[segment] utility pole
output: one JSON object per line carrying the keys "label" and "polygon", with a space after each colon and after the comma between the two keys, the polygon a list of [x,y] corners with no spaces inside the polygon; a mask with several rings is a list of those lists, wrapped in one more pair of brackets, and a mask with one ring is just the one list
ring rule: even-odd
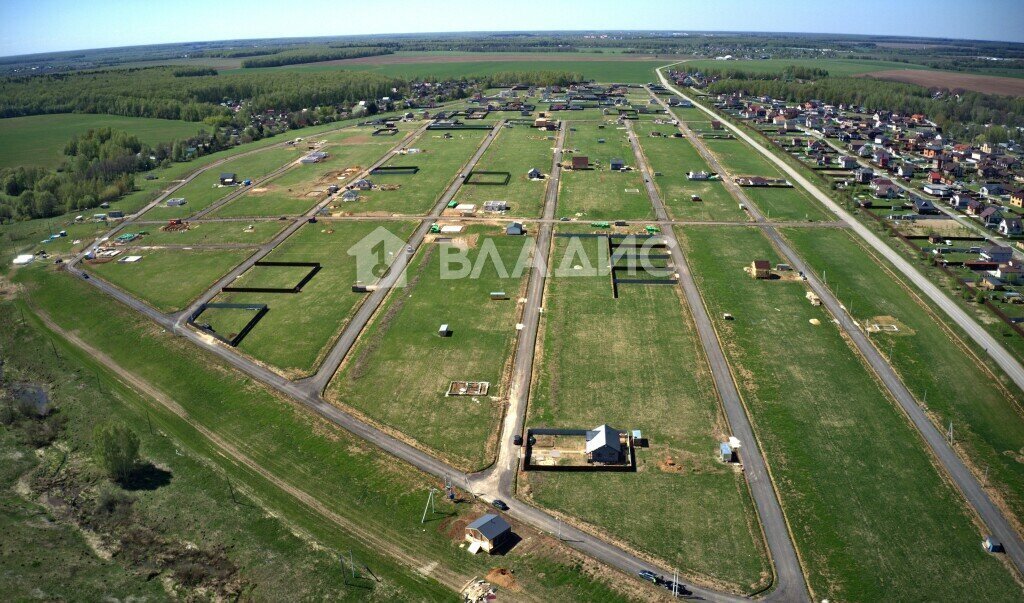
{"label": "utility pole", "polygon": [[428,492],[428,499],[426,504],[424,510],[423,514],[421,518],[421,524],[425,523],[426,518],[428,509],[429,509],[432,515],[434,512],[433,496],[437,489],[433,487],[431,487]]}
{"label": "utility pole", "polygon": [[673,579],[672,594],[673,598],[678,598],[678,572],[677,568],[674,568],[673,573]]}

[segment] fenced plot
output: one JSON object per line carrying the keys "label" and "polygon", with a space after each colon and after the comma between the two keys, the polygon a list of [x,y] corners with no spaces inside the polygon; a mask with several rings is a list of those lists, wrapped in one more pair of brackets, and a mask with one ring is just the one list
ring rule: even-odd
{"label": "fenced plot", "polygon": [[413,165],[407,165],[405,166],[383,166],[375,168],[369,172],[372,175],[414,175],[420,171],[419,166]]}
{"label": "fenced plot", "polygon": [[[271,261],[257,261],[249,271],[254,273],[261,272],[258,268],[299,268],[303,269],[300,273],[305,272],[293,286],[260,286],[251,282],[259,277],[252,277],[248,279],[249,285],[232,285],[222,288],[223,292],[273,293],[297,293],[301,291],[304,285],[310,281],[321,269],[321,264],[317,262],[293,262]],[[247,279],[244,273],[241,278],[244,283]]]}
{"label": "fenced plot", "polygon": [[474,170],[469,173],[464,180],[464,185],[492,185],[503,186],[507,185],[511,179],[511,173],[506,171],[486,171]]}
{"label": "fenced plot", "polygon": [[208,303],[203,305],[189,317],[188,323],[232,347],[236,347],[267,313],[270,308],[265,304]]}

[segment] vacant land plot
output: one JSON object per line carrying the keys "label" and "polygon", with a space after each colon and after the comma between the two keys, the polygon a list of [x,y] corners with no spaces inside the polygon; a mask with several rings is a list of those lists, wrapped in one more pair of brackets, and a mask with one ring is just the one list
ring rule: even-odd
{"label": "vacant land plot", "polygon": [[[672,218],[691,220],[749,220],[749,214],[739,209],[738,203],[719,181],[688,180],[688,172],[710,171],[709,167],[690,142],[684,138],[671,138],[672,134],[678,132],[675,126],[641,123],[635,125],[635,130],[651,168],[655,172],[654,181]],[[652,137],[651,132],[658,132],[662,136]],[[700,200],[694,199],[695,194]]]}
{"label": "vacant land plot", "polygon": [[162,230],[157,226],[145,226],[148,233],[140,240],[140,244],[149,245],[167,245],[171,244],[186,245],[247,243],[255,246],[270,240],[284,228],[284,224],[276,221],[248,222],[192,222],[187,230],[171,231]]}
{"label": "vacant land plot", "polygon": [[1024,96],[1024,79],[1017,77],[1004,77],[932,70],[918,70],[902,68],[882,71],[875,71],[862,74],[863,77],[895,81],[919,85],[929,88],[943,88],[951,90],[970,90],[987,94],[1014,96]]}
{"label": "vacant land plot", "polygon": [[29,166],[57,167],[64,157],[63,148],[70,139],[91,129],[106,127],[125,131],[138,137],[141,142],[151,145],[168,143],[195,135],[202,125],[194,122],[97,114],[52,114],[0,119],[0,167]]}
{"label": "vacant land plot", "polygon": [[787,229],[786,236],[819,275],[824,271],[829,284],[862,325],[880,325],[882,331],[872,336],[884,354],[892,353],[896,369],[919,400],[925,400],[935,419],[943,427],[953,420],[958,444],[965,447],[975,466],[988,468],[988,479],[1020,521],[1024,516],[1024,467],[1019,456],[1024,447],[1024,420],[1021,416],[1021,397],[1005,388],[964,345],[940,325],[941,319],[927,310],[922,303],[847,232],[828,229]]}
{"label": "vacant land plot", "polygon": [[[259,293],[241,292],[221,293],[213,302],[267,304],[270,310],[239,345],[239,350],[293,377],[303,376],[312,372],[329,345],[344,326],[353,310],[366,294],[353,292],[352,287],[356,280],[356,261],[347,251],[365,236],[382,226],[401,238],[408,238],[414,226],[410,223],[359,222],[306,224],[266,257],[265,261],[286,262],[320,262],[322,269],[297,293]],[[258,287],[275,286],[292,287],[308,272],[309,268],[254,267],[232,285]],[[204,315],[203,320],[220,333],[230,333],[233,325],[216,323]]]}
{"label": "vacant land plot", "polygon": [[[753,280],[741,269],[755,259],[779,260],[777,255],[758,228],[690,227],[680,229],[682,243],[726,350],[769,465],[800,552],[815,599],[876,600],[891,598],[894,592],[905,600],[957,598],[965,589],[991,601],[1018,599],[1020,590],[999,560],[982,551],[979,535],[960,499],[932,464],[920,438],[882,391],[822,307],[810,306],[801,281]],[[733,313],[735,321],[721,320],[724,312]]]}
{"label": "vacant land plot", "polygon": [[144,217],[148,220],[158,220],[187,217],[211,205],[234,191],[238,190],[238,186],[221,186],[219,179],[220,173],[235,173],[239,181],[259,179],[301,156],[300,151],[292,147],[283,147],[265,150],[229,161],[215,168],[203,172],[190,182],[173,193],[170,198],[183,198],[187,201],[184,206],[168,207],[163,203],[145,213]]}
{"label": "vacant land plot", "polygon": [[[476,469],[486,465],[494,449],[496,431],[506,393],[503,384],[515,339],[519,297],[524,293],[527,272],[517,279],[512,271],[527,239],[516,237],[495,236],[497,229],[479,227],[451,243],[427,243],[408,272],[409,286],[393,291],[383,311],[371,325],[328,390],[329,399],[354,408],[437,451],[462,467]],[[459,252],[461,247],[467,247],[468,258],[479,266],[479,277],[443,278],[441,268],[446,255]],[[445,396],[451,381],[486,381],[491,384],[487,397]],[[451,337],[440,337],[437,330],[446,323],[452,331]],[[490,292],[504,291],[509,299],[491,301]],[[510,275],[504,277],[492,259],[499,257]],[[486,261],[477,261],[493,253]]]}
{"label": "vacant land plot", "polygon": [[505,128],[492,143],[477,165],[476,170],[510,172],[511,178],[507,185],[464,185],[455,198],[460,203],[472,203],[481,208],[485,201],[494,200],[507,201],[510,207],[509,214],[526,217],[540,217],[547,184],[546,179],[530,180],[526,173],[535,168],[545,176],[551,171],[552,149],[555,143],[548,134],[525,126],[515,126],[511,128]]}
{"label": "vacant land plot", "polygon": [[731,176],[762,176],[768,178],[782,177],[776,167],[745,142],[737,139],[725,140],[704,139],[704,144],[717,158],[722,167],[728,171]]}
{"label": "vacant land plot", "polygon": [[369,213],[415,215],[426,214],[435,204],[449,184],[453,181],[483,141],[487,134],[486,130],[441,131],[427,130],[407,147],[418,151],[402,155],[397,155],[386,163],[385,167],[420,167],[416,174],[374,174],[368,178],[375,186],[399,187],[395,190],[375,190],[360,191],[358,201],[339,203],[339,209],[345,213],[365,214]]}
{"label": "vacant land plot", "polygon": [[252,249],[190,250],[146,249],[130,249],[118,256],[139,255],[143,258],[135,263],[123,263],[116,260],[105,263],[86,265],[86,269],[141,299],[158,309],[167,312],[181,310],[232,268],[240,263],[252,253]]}
{"label": "vacant land plot", "polygon": [[796,187],[785,188],[781,187],[743,187],[743,191],[749,200],[756,204],[768,219],[777,221],[794,220],[808,220],[812,221],[825,220],[831,217],[821,205],[810,197],[802,188]]}
{"label": "vacant land plot", "polygon": [[[741,473],[716,460],[717,444],[728,435],[706,361],[677,285],[620,285],[619,297],[613,300],[608,276],[554,277],[549,281],[543,324],[543,344],[527,424],[533,427],[591,428],[606,423],[620,430],[640,429],[651,448],[637,450],[638,473],[528,473],[528,492],[540,504],[573,515],[600,530],[660,558],[688,574],[695,574],[748,593],[766,581],[769,569],[762,554],[760,534]],[[593,266],[601,239],[558,238],[552,260],[553,267],[583,265],[580,259],[563,260],[571,246],[585,251]],[[723,549],[731,552],[726,557],[714,553]]]}
{"label": "vacant land plot", "polygon": [[613,159],[622,160],[626,166],[637,166],[625,129],[610,125],[570,121],[565,126],[571,128],[567,136],[565,149],[573,151],[564,155],[564,163],[569,164],[574,156],[588,156],[591,169],[579,170],[568,170],[561,175],[558,213],[562,216],[575,216],[585,219],[645,219],[654,216],[639,170],[613,171],[609,168]]}
{"label": "vacant land plot", "polygon": [[386,153],[399,141],[385,137],[372,137],[364,130],[348,129],[338,133],[332,138],[335,142],[324,145],[317,150],[328,153],[328,157],[318,163],[300,164],[270,182],[263,183],[214,212],[213,216],[222,217],[297,215],[303,214],[327,196],[330,184],[342,187],[353,180],[364,170]]}

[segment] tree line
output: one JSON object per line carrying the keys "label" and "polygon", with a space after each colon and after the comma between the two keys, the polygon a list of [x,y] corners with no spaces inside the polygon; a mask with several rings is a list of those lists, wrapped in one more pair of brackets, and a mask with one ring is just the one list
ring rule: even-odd
{"label": "tree line", "polygon": [[244,59],[240,65],[244,68],[253,68],[274,67],[287,65],[359,58],[363,57],[384,55],[394,53],[391,49],[383,47],[369,47],[321,48],[309,47],[307,48],[285,51],[270,55]]}

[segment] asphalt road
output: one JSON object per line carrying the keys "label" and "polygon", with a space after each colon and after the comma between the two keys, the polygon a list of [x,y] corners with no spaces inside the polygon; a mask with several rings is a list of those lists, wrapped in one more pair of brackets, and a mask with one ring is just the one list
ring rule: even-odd
{"label": "asphalt road", "polygon": [[[788,527],[765,462],[709,314],[673,230],[669,227],[661,233],[670,250],[674,266],[679,276],[679,283],[685,296],[713,376],[714,381],[733,435],[743,443],[740,455],[746,479],[756,506],[765,538],[775,570],[774,588],[767,598],[778,601],[810,600],[799,559],[789,533]],[[631,121],[626,120],[627,132],[658,220],[668,220],[668,213],[653,180],[653,173],[634,132]],[[692,138],[692,133],[681,126],[681,131]]]}
{"label": "asphalt road", "polygon": [[[773,226],[764,226],[765,219],[751,203],[748,208],[782,255],[793,267],[806,275],[808,285],[821,299],[823,304],[834,317],[919,432],[941,465],[990,532],[1002,542],[1007,555],[1020,574],[1024,574],[1024,542],[1000,510],[991,500],[978,480],[968,469],[944,436],[925,414],[922,408],[886,360],[837,299],[793,250]],[[851,223],[853,230],[859,234],[865,233],[873,239],[867,241],[886,257],[895,256],[918,278],[925,278],[840,207],[791,168],[729,122],[723,121],[724,125],[764,154],[817,197],[827,200],[826,206],[840,217]],[[683,98],[688,98],[673,87],[659,70],[659,76],[666,87]],[[952,304],[940,291],[928,282],[941,298]],[[695,102],[694,105],[714,116],[711,111]]]}

